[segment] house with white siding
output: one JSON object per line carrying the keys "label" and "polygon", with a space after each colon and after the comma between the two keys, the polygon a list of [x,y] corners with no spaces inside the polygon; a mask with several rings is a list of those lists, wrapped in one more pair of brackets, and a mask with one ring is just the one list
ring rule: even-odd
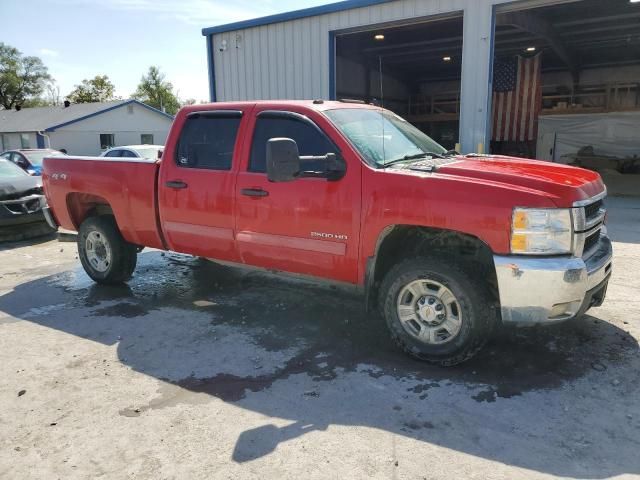
{"label": "house with white siding", "polygon": [[42,148],[65,149],[69,155],[99,155],[102,151],[115,146],[137,144],[164,144],[173,119],[170,115],[133,99],[94,103],[72,104],[68,102],[59,106],[0,110],[0,151],[23,148]]}

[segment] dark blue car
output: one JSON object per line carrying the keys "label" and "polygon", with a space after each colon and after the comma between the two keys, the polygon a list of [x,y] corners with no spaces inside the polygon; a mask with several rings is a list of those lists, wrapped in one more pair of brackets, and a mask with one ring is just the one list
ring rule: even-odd
{"label": "dark blue car", "polygon": [[66,155],[59,151],[51,149],[18,149],[14,150],[10,150],[0,154],[0,158],[8,160],[17,165],[31,175],[41,176],[42,166],[43,158],[47,156],[61,156]]}

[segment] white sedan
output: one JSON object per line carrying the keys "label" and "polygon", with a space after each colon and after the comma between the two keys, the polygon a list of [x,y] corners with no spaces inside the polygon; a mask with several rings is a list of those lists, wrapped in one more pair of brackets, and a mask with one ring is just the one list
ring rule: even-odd
{"label": "white sedan", "polygon": [[107,150],[100,155],[101,157],[132,158],[143,158],[155,160],[161,157],[164,146],[160,145],[129,145],[123,146],[113,147]]}

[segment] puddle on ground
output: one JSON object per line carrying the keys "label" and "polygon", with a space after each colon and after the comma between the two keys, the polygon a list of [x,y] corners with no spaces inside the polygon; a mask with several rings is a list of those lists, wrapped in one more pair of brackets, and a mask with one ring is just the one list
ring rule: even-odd
{"label": "puddle on ground", "polygon": [[[334,379],[342,372],[362,372],[375,379],[384,376],[410,380],[416,383],[408,393],[427,400],[430,389],[453,383],[467,386],[473,399],[479,402],[492,402],[499,398],[510,398],[532,390],[559,388],[566,382],[599,370],[593,367],[594,359],[600,364],[620,363],[638,351],[638,343],[632,336],[613,325],[587,316],[579,321],[543,328],[523,330],[506,329],[501,331],[476,358],[460,366],[444,369],[415,361],[407,357],[392,344],[383,321],[378,315],[365,315],[361,297],[350,290],[319,285],[309,281],[276,276],[266,273],[222,266],[208,261],[183,255],[150,251],[142,254],[134,277],[127,286],[108,287],[94,284],[78,269],[20,285],[0,299],[0,308],[15,316],[62,329],[69,327],[58,319],[57,304],[89,312],[92,317],[122,317],[134,322],[118,327],[134,329],[137,321],[155,317],[154,312],[171,307],[205,316],[210,326],[229,325],[237,327],[263,350],[274,352],[290,351],[293,346],[302,348],[283,365],[264,373],[256,371],[241,377],[225,372],[210,376],[188,377],[173,383],[187,390],[213,395],[226,401],[239,401],[249,392],[259,392],[292,375],[306,372],[316,383]],[[135,370],[144,370],[143,366],[130,363],[136,358],[145,358],[146,351],[136,349],[172,348],[172,342],[184,341],[186,333],[180,338],[165,338],[162,345],[150,345],[143,341],[127,347],[129,352],[120,360]],[[31,318],[19,308],[34,291],[41,291],[44,299],[57,297],[57,302],[37,307],[48,314]],[[199,339],[214,356],[216,349],[216,336]],[[101,332],[93,332],[93,339]]]}

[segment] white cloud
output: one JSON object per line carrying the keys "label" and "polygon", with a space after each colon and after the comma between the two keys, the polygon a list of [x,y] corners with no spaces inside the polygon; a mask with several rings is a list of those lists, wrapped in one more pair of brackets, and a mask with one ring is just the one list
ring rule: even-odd
{"label": "white cloud", "polygon": [[[147,13],[156,15],[160,19],[174,19],[191,25],[206,26],[228,23],[267,15],[274,12],[273,5],[269,1],[259,2],[248,0],[236,0],[232,1],[224,0],[111,0],[98,5],[104,8],[127,12]],[[96,5],[93,0],[62,0],[63,3],[80,4],[90,4],[94,9]]]}
{"label": "white cloud", "polygon": [[59,52],[58,51],[46,48],[43,48],[39,50],[40,55],[48,57],[54,57],[54,58],[59,56]]}

